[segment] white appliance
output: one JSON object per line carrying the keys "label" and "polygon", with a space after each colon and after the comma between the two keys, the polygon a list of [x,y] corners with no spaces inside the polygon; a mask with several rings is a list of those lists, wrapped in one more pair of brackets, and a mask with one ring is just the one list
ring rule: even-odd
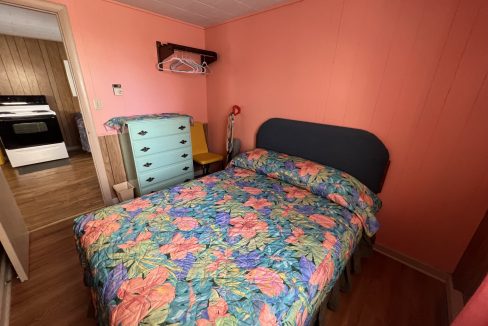
{"label": "white appliance", "polygon": [[51,110],[46,100],[45,96],[0,96],[0,138],[12,166],[17,167],[49,161],[67,158],[69,157],[61,132],[55,112]]}

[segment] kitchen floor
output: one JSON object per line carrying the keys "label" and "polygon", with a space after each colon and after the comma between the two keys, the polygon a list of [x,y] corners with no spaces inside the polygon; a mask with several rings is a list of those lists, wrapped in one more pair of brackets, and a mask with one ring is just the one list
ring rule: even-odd
{"label": "kitchen floor", "polygon": [[70,164],[25,174],[21,174],[8,163],[1,166],[23,216],[28,230],[31,231],[73,216],[97,209],[104,206],[91,153],[81,152],[70,152]]}

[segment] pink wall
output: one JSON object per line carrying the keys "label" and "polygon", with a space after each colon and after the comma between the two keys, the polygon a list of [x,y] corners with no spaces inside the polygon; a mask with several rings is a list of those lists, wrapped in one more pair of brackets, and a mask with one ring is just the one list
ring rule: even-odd
{"label": "pink wall", "polygon": [[306,0],[278,9],[208,29],[206,33],[207,48],[217,51],[222,55],[207,80],[208,113],[211,150],[223,151],[226,115],[233,104],[241,104],[243,111],[236,124],[236,135],[242,140],[244,149],[253,148],[256,129],[261,123],[270,117],[281,117],[356,127],[371,131],[380,137],[390,150],[392,163],[382,195],[384,207],[379,216],[382,226],[378,239],[379,243],[441,270],[452,272],[488,206],[488,2],[481,0],[373,0],[369,1]]}
{"label": "pink wall", "polygon": [[[157,61],[155,41],[178,43],[196,47],[204,47],[205,41],[204,30],[109,1],[99,0],[82,1],[76,0],[54,0],[67,6],[87,88],[92,107],[94,98],[102,99],[103,110],[92,110],[98,135],[107,134],[102,124],[112,116],[165,112],[180,112],[192,115],[198,120],[207,121],[206,100],[206,77],[158,72],[155,67]],[[125,95],[118,97],[113,95],[111,84],[122,84]]]}
{"label": "pink wall", "polygon": [[488,316],[487,312],[488,300],[488,274],[474,294],[470,299],[451,325],[454,326],[484,326],[488,325]]}

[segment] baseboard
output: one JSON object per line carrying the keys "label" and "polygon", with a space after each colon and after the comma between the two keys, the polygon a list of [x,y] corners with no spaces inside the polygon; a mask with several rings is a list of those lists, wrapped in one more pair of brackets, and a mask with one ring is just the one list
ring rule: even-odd
{"label": "baseboard", "polygon": [[439,270],[429,265],[422,263],[415,259],[407,256],[398,252],[385,247],[380,244],[374,244],[374,250],[397,261],[414,269],[422,273],[438,280],[446,284],[451,276],[447,273]]}
{"label": "baseboard", "polygon": [[412,258],[385,247],[379,244],[375,244],[374,250],[384,255],[416,270],[428,276],[438,280],[444,283],[446,288],[447,308],[449,323],[451,323],[462,309],[464,305],[463,296],[461,292],[453,288],[452,277],[449,273],[444,272],[426,264],[420,262]]}
{"label": "baseboard", "polygon": [[464,307],[464,300],[462,292],[461,292],[453,287],[452,277],[450,275],[446,285],[447,302],[448,308],[448,313],[449,323],[453,322],[455,318]]}

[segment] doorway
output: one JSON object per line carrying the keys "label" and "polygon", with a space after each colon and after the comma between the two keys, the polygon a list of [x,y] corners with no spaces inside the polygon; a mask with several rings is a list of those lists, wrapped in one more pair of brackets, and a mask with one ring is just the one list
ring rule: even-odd
{"label": "doorway", "polygon": [[[6,151],[6,145],[2,145],[2,170],[19,207],[28,230],[32,231],[112,203],[112,199],[105,170],[98,140],[95,134],[84,86],[65,7],[61,5],[34,0],[17,0],[13,1],[0,1],[0,12],[9,14],[10,21],[2,14],[0,28],[0,96],[27,96],[34,95],[44,97],[57,122],[68,157],[48,157],[44,159],[34,160],[36,164],[18,164],[13,159],[12,150]],[[39,153],[34,151],[23,156],[30,159]],[[20,132],[30,132],[28,127],[22,126]],[[35,130],[48,132],[38,124]]]}

